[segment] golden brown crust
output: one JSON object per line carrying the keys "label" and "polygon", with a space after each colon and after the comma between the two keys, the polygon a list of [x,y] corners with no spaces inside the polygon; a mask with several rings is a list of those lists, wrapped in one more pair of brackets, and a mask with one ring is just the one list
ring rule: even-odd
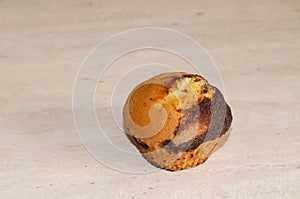
{"label": "golden brown crust", "polygon": [[154,77],[137,86],[132,92],[128,98],[123,111],[125,126],[130,140],[150,163],[158,167],[173,171],[193,167],[202,163],[207,159],[219,141],[221,141],[228,131],[232,121],[232,116],[230,108],[226,103],[220,91],[216,88],[210,85],[202,76],[185,73],[166,73]]}

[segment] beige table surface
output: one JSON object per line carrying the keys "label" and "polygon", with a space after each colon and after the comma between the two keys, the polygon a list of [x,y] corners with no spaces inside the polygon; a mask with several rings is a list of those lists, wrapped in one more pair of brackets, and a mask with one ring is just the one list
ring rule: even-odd
{"label": "beige table surface", "polygon": [[[27,0],[29,1],[0,0],[0,140],[0,198],[300,198],[300,77],[300,1],[257,0],[253,1],[116,1],[61,1],[57,0],[49,1]],[[189,170],[178,172],[161,171],[145,174],[128,174],[115,171],[104,166],[91,157],[80,142],[74,125],[72,113],[72,93],[73,83],[80,65],[89,52],[100,42],[110,36],[124,30],[146,26],[157,26],[171,28],[187,34],[202,44],[208,51],[218,66],[223,77],[228,101],[233,110],[234,118],[232,133],[225,145],[210,157],[205,164]]]}

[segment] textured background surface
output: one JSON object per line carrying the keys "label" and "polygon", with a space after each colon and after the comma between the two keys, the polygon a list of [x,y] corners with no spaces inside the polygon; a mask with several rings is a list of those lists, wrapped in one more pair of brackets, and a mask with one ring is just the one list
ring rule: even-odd
{"label": "textured background surface", "polygon": [[[289,1],[207,1],[127,1],[50,1],[18,1],[0,0],[0,136],[0,198],[53,198],[57,197],[74,198],[197,198],[201,196],[211,198],[300,198],[300,105],[299,101],[300,51],[300,4],[299,0]],[[227,99],[233,110],[234,117],[233,130],[230,137],[224,146],[210,157],[204,165],[185,171],[173,173],[161,171],[144,175],[131,175],[116,172],[101,165],[88,154],[78,139],[73,122],[71,105],[72,101],[72,88],[76,73],[85,56],[101,41],[115,33],[131,28],[145,26],[159,26],[171,28],[186,33],[203,44],[219,67],[227,93]]]}

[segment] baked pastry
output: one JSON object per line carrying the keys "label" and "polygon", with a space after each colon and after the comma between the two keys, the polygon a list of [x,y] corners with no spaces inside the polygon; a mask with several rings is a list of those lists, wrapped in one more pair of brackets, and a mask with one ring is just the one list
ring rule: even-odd
{"label": "baked pastry", "polygon": [[198,75],[181,72],[176,72],[172,73],[165,73],[154,77],[140,84],[132,91],[127,100],[123,110],[124,125],[126,130],[127,136],[130,140],[138,149],[146,160],[157,167],[173,171],[185,169],[196,166],[204,162],[213,151],[216,145],[228,134],[232,119],[231,109],[225,101],[221,93],[216,87],[212,86],[202,77]]}

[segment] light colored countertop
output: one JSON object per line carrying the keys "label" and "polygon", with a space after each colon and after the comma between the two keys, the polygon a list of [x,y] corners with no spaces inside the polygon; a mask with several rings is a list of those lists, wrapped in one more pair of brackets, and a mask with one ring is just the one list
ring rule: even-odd
{"label": "light colored countertop", "polygon": [[[0,0],[0,137],[0,198],[300,198],[300,100],[300,4],[299,0],[289,1],[185,1],[74,1],[33,1]],[[227,99],[233,111],[234,120],[231,134],[225,145],[212,155],[204,164],[192,169],[173,173],[161,170],[145,174],[128,174],[118,172],[104,166],[90,156],[79,140],[73,120],[72,109],[72,95],[73,83],[80,65],[91,50],[100,42],[112,35],[128,29],[145,26],[158,26],[174,29],[189,35],[204,46],[218,66],[223,78]],[[166,63],[167,59],[162,55],[158,59]]]}

